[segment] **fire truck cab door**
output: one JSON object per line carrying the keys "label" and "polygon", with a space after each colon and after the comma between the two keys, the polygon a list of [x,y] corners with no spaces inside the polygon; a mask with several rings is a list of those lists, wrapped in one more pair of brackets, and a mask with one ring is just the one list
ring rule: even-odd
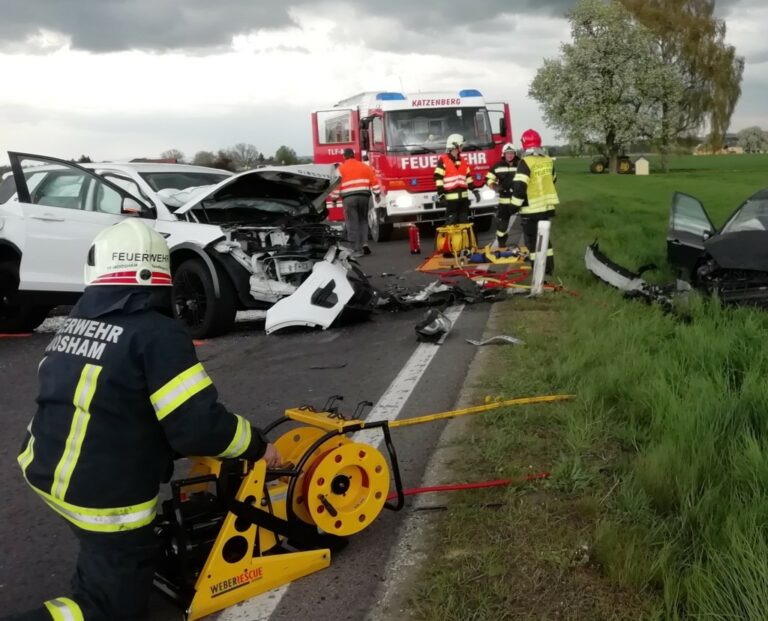
{"label": "fire truck cab door", "polygon": [[501,102],[487,102],[486,106],[490,120],[494,143],[498,145],[512,141],[512,134],[510,121],[509,104]]}
{"label": "fire truck cab door", "polygon": [[356,155],[360,156],[360,138],[359,113],[356,108],[348,107],[336,107],[326,110],[320,110],[312,113],[312,124],[314,155],[314,161],[318,164],[330,164],[343,161],[343,152],[345,148],[355,149]]}

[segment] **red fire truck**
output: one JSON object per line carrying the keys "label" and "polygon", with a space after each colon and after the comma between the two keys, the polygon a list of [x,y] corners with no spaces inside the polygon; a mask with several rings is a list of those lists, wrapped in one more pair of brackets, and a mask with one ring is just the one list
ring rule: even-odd
{"label": "red fire truck", "polygon": [[[370,232],[375,241],[388,241],[396,224],[410,222],[439,222],[445,219],[444,209],[439,209],[433,175],[439,155],[445,152],[446,138],[453,133],[461,134],[465,141],[463,156],[471,166],[478,189],[482,186],[487,170],[501,156],[502,144],[513,141],[508,103],[486,103],[479,90],[467,89],[456,92],[407,93],[393,92],[366,92],[341,101],[331,108],[312,112],[314,160],[318,164],[331,164],[342,161],[344,148],[351,147],[369,163],[376,173],[382,186],[382,201],[369,210]],[[494,191],[487,188],[481,190],[479,203],[472,198],[471,211],[476,230],[487,230],[491,224],[496,200]]]}

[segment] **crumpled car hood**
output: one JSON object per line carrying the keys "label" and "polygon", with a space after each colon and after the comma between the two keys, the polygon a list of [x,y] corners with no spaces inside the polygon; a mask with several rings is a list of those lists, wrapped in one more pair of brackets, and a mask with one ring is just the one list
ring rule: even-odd
{"label": "crumpled car hood", "polygon": [[722,269],[733,269],[768,272],[768,233],[764,231],[745,231],[715,236],[704,243],[705,250],[717,263]]}
{"label": "crumpled car hood", "polygon": [[244,172],[226,179],[202,192],[196,192],[178,209],[174,213],[180,216],[185,214],[200,204],[202,200],[215,199],[222,195],[254,199],[287,196],[300,196],[313,205],[317,212],[323,211],[325,198],[339,181],[333,174],[333,166],[309,164],[303,165],[276,167],[265,167]]}

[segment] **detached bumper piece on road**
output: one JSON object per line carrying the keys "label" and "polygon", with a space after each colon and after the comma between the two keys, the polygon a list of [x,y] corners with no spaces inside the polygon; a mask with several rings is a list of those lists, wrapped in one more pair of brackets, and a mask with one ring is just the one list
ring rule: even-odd
{"label": "detached bumper piece on road", "polygon": [[652,269],[656,266],[646,266],[638,271],[634,272],[615,263],[599,250],[599,243],[595,242],[587,248],[585,254],[585,263],[587,270],[604,282],[624,292],[626,298],[638,298],[650,303],[660,304],[666,311],[672,312],[676,295],[689,291],[690,287],[685,283],[681,283],[681,288],[677,289],[675,285],[661,286],[649,283],[641,277],[642,272]]}
{"label": "detached bumper piece on road", "polygon": [[365,276],[349,258],[349,252],[335,245],[327,254],[324,260],[315,264],[310,275],[297,289],[294,293],[274,304],[267,312],[265,330],[267,334],[290,327],[319,327],[326,329],[343,316],[347,318],[363,318],[375,308],[379,296]]}

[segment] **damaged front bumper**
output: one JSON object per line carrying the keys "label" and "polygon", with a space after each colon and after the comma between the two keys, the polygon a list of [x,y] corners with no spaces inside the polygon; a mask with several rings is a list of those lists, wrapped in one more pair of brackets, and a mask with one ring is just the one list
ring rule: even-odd
{"label": "damaged front bumper", "polygon": [[673,311],[675,297],[690,290],[691,286],[679,280],[676,285],[662,286],[649,283],[640,276],[645,271],[655,268],[655,266],[646,266],[634,272],[615,263],[599,250],[599,243],[595,242],[587,247],[584,258],[586,267],[592,274],[604,282],[624,292],[626,298],[638,298],[650,303],[660,304],[667,311]]}
{"label": "damaged front bumper", "polygon": [[267,334],[290,327],[319,327],[325,330],[343,315],[369,314],[375,307],[379,296],[365,276],[351,261],[349,253],[346,249],[337,246],[330,249],[324,259],[313,266],[311,275],[290,295],[275,303],[267,312],[265,328]]}

